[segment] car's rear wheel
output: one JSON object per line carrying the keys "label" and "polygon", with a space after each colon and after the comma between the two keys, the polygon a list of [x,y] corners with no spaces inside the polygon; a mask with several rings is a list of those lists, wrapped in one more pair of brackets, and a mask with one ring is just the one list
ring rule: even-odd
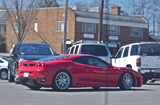
{"label": "car's rear wheel", "polygon": [[60,71],[58,72],[57,72],[53,78],[52,85],[53,90],[67,90],[69,88],[71,81],[71,77],[68,72],[64,71]]}
{"label": "car's rear wheel", "polygon": [[10,70],[8,70],[8,82],[14,82],[14,76],[12,75],[11,74]]}
{"label": "car's rear wheel", "polygon": [[126,72],[127,73],[123,73],[120,78],[119,81],[119,85],[120,89],[126,90],[131,89],[131,88],[133,85],[134,80],[133,79],[132,75],[130,73]]}
{"label": "car's rear wheel", "polygon": [[3,80],[7,80],[8,78],[8,71],[6,70],[1,70],[0,74],[0,78]]}

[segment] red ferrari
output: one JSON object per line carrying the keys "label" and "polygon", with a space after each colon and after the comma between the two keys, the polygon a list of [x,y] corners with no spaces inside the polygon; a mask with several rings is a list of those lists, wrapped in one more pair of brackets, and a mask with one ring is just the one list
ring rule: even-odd
{"label": "red ferrari", "polygon": [[41,88],[42,87],[51,87],[55,90],[66,90],[70,87],[93,87],[93,89],[98,89],[101,87],[118,87],[121,89],[131,89],[131,87],[141,87],[143,78],[140,74],[130,68],[122,67],[114,67],[109,64],[101,59],[97,57],[92,55],[77,54],[75,55],[60,55],[34,61],[26,61],[22,62],[19,64],[18,75],[18,79],[21,84],[24,85],[33,90],[37,90]]}

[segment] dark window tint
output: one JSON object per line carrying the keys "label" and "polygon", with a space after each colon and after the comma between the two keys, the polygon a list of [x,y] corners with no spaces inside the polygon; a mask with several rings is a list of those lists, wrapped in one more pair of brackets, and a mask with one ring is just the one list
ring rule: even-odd
{"label": "dark window tint", "polygon": [[131,48],[131,54],[129,55],[138,55],[138,46],[140,45],[133,45]]}
{"label": "dark window tint", "polygon": [[123,49],[122,47],[118,52],[115,57],[117,58],[121,58],[122,53]]}
{"label": "dark window tint", "polygon": [[20,48],[20,54],[25,55],[53,55],[52,48],[51,50],[50,46],[46,45],[31,45],[27,44],[29,45],[24,44],[26,45],[21,45]]}
{"label": "dark window tint", "polygon": [[75,53],[76,55],[79,47],[78,45],[77,45],[75,49]]}
{"label": "dark window tint", "polygon": [[126,47],[124,50],[124,52],[123,57],[127,57],[128,55],[129,47]]}
{"label": "dark window tint", "polygon": [[3,63],[2,59],[1,61],[0,59],[0,63]]}
{"label": "dark window tint", "polygon": [[146,55],[151,56],[160,56],[160,44],[143,44],[141,45],[140,46],[140,55],[145,55],[148,56]]}
{"label": "dark window tint", "polygon": [[82,48],[81,53],[84,54],[89,54],[97,56],[107,56],[108,54],[106,47],[101,45],[83,45]]}
{"label": "dark window tint", "polygon": [[74,48],[75,47],[72,47],[70,53],[71,54],[73,54]]}
{"label": "dark window tint", "polygon": [[73,60],[73,61],[79,63],[89,65],[100,67],[108,67],[108,64],[105,62],[101,60],[94,57],[79,57],[74,59]]}

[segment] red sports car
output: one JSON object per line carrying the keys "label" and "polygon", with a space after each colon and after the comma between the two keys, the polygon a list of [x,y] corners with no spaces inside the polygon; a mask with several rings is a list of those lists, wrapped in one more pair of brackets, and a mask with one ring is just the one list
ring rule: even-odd
{"label": "red sports car", "polygon": [[37,90],[41,88],[42,87],[51,87],[55,90],[66,90],[70,87],[93,87],[93,89],[98,89],[101,87],[118,87],[121,89],[131,89],[131,87],[141,87],[143,78],[140,74],[130,68],[122,67],[114,67],[109,64],[101,59],[97,57],[92,55],[77,54],[75,55],[60,55],[34,61],[25,61],[20,63],[19,65],[18,74],[19,78],[18,79],[20,83],[28,87],[33,90]]}

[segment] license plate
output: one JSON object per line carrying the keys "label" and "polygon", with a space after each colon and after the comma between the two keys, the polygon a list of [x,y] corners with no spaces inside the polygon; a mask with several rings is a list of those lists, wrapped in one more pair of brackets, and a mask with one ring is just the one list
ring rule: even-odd
{"label": "license plate", "polygon": [[23,78],[24,77],[28,77],[29,76],[29,72],[24,72]]}

